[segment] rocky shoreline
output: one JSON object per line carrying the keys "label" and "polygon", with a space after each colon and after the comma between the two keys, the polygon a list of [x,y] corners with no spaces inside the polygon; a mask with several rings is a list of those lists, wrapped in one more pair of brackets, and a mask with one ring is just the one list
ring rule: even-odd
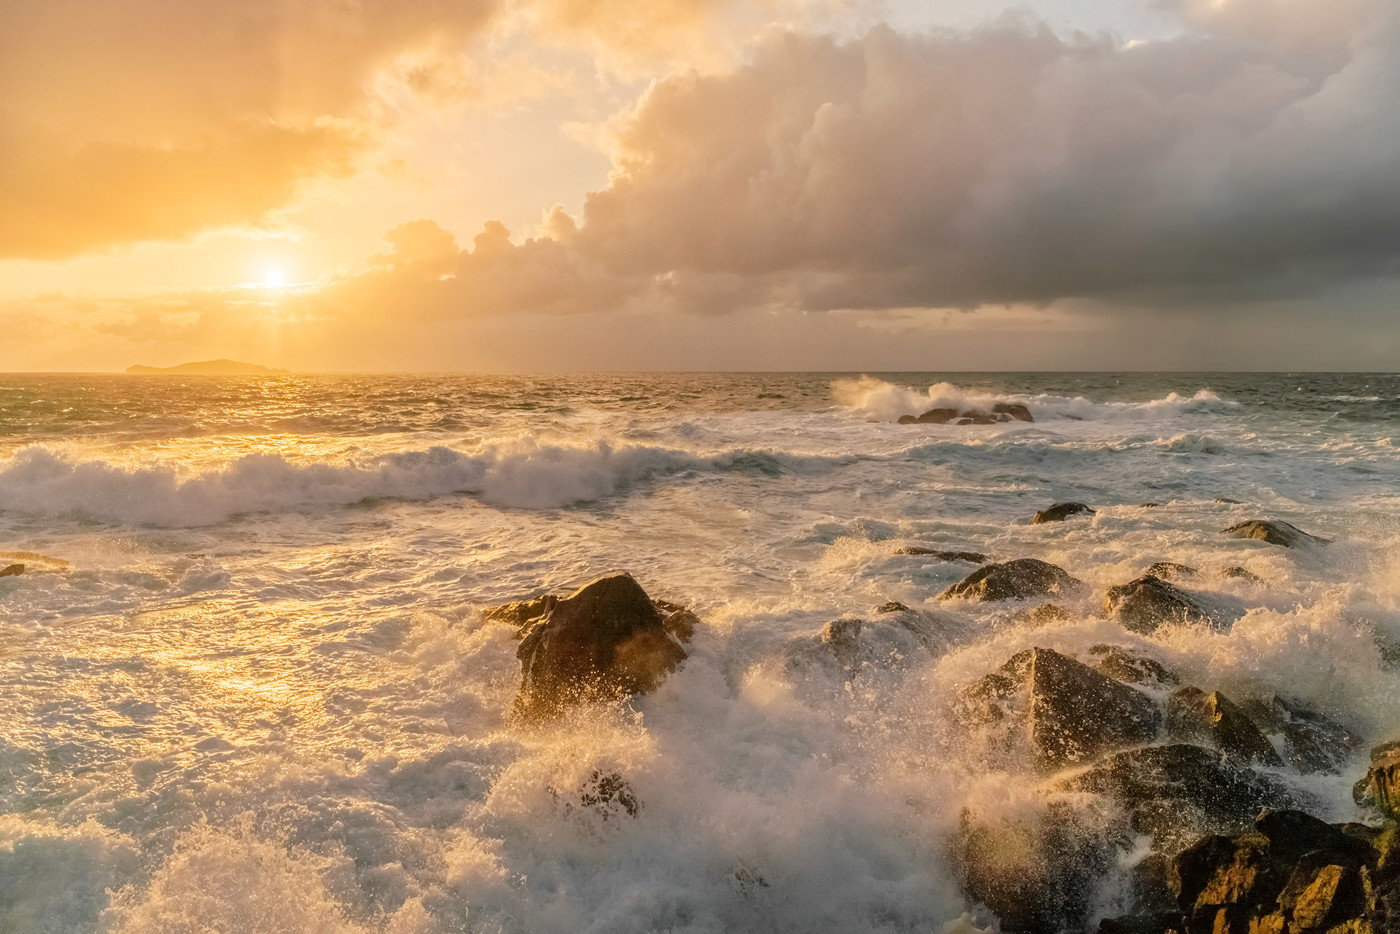
{"label": "rocky shoreline", "polygon": [[[1079,658],[1040,646],[1021,651],[961,690],[950,715],[987,758],[1033,787],[1038,806],[1011,816],[964,811],[949,854],[967,898],[995,915],[1000,931],[1039,934],[1092,929],[1105,878],[1127,879],[1118,915],[1097,920],[1100,934],[1375,934],[1400,931],[1400,740],[1376,747],[1354,793],[1367,821],[1332,825],[1311,814],[1319,805],[1282,776],[1343,773],[1361,750],[1362,739],[1326,714],[1287,697],[1230,697],[1208,684],[1188,684],[1158,658],[1105,642]],[[568,597],[545,596],[493,608],[486,616],[517,627],[522,679],[515,712],[525,719],[548,718],[575,704],[648,692],[683,664],[698,621],[688,609],[649,597],[632,576],[621,574],[595,580]],[[1106,590],[1102,614],[1141,635],[1171,623],[1227,632],[1244,609],[1178,585],[1204,578],[1196,568],[1159,561],[1138,578]],[[909,553],[982,565],[938,595],[940,600],[1020,601],[1025,619],[1054,619],[1066,613],[1050,599],[1085,592],[1087,586],[1060,567],[1030,557],[991,563],[979,552],[908,549]],[[829,664],[849,679],[880,658],[876,641],[930,648],[938,638],[922,614],[893,602],[881,607],[874,621],[843,617],[795,649],[790,664]],[[1288,548],[1315,548],[1328,542],[1282,522],[1257,519],[1221,531]],[[608,792],[591,798],[635,817],[641,807],[622,775],[593,777]],[[1083,503],[1060,503],[1034,516],[1033,523],[1065,521],[1095,514]],[[1249,574],[1231,567],[1221,578]]]}

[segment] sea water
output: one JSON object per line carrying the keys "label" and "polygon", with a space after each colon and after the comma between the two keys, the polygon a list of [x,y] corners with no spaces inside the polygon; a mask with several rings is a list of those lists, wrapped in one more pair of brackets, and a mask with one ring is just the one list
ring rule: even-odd
{"label": "sea water", "polygon": [[[461,932],[981,931],[992,921],[960,894],[948,849],[963,812],[1013,814],[1034,799],[1036,780],[976,755],[949,714],[956,691],[1031,645],[1082,655],[1100,641],[1145,650],[1200,687],[1240,698],[1280,693],[1326,713],[1372,744],[1400,734],[1400,677],[1386,648],[1400,645],[1400,379],[1390,375],[1181,374],[673,374],[569,377],[311,376],[255,378],[0,375],[0,551],[26,573],[0,579],[0,932]],[[482,608],[540,592],[566,593],[599,574],[629,570],[652,596],[689,605],[702,620],[685,663],[655,694],[531,725],[510,718],[519,675],[514,628],[483,619]],[[935,599],[974,565],[899,552],[910,546],[1046,559],[1093,586],[1064,619],[1034,622],[1004,606]],[[1206,590],[1246,612],[1227,635],[1173,625],[1141,636],[1104,617],[1102,593],[1162,560],[1201,568]],[[889,600],[923,612],[937,634],[930,644],[889,644],[856,674],[804,662],[825,622],[874,615]],[[996,401],[1024,402],[1036,420],[992,425],[899,425],[896,419],[935,407],[982,408]],[[1356,817],[1349,786],[1364,770],[1364,749],[1342,776],[1281,775],[1335,821]],[[1335,544],[1296,551],[1219,533],[1250,518],[1284,519]],[[635,814],[582,800],[593,775],[621,775],[636,798]],[[1094,516],[1030,526],[1034,511],[1066,499],[1089,503]],[[1217,575],[1241,565],[1261,581]]]}

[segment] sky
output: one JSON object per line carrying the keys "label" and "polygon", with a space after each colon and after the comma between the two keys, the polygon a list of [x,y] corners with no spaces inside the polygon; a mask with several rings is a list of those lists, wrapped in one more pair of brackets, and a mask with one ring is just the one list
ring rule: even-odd
{"label": "sky", "polygon": [[14,0],[0,5],[0,371],[87,371],[227,357],[302,371],[815,370],[1394,370],[1400,367],[1400,5],[1388,0],[1041,0],[1012,7],[972,0],[169,0]]}

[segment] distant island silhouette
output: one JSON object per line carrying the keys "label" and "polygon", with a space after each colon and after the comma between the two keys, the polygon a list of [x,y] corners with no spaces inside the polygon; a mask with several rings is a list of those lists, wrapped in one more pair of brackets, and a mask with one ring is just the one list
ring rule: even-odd
{"label": "distant island silhouette", "polygon": [[193,375],[216,376],[273,375],[286,375],[292,371],[225,359],[186,363],[168,367],[156,367],[141,365],[134,365],[127,368],[126,373],[137,375]]}

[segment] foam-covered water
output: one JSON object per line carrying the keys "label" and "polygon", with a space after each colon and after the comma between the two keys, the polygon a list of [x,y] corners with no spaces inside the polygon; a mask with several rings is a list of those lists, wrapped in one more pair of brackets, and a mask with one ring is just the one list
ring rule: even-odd
{"label": "foam-covered water", "polygon": [[[1147,648],[1193,683],[1243,696],[1280,692],[1322,709],[1373,743],[1400,730],[1400,679],[1378,647],[1400,639],[1400,379],[1361,375],[813,375],[544,377],[298,377],[251,379],[0,376],[0,553],[28,570],[0,580],[0,931],[477,932],[978,931],[990,923],[960,896],[945,851],[963,808],[1008,815],[1029,804],[1026,781],[972,751],[946,716],[955,691],[1031,644],[1081,654],[1098,641]],[[690,604],[703,621],[685,666],[653,695],[534,727],[508,717],[519,674],[512,629],[483,620],[480,608],[529,594],[564,591],[612,569],[629,569],[653,595]],[[1005,607],[938,602],[933,596],[972,566],[897,552],[911,545],[1051,560],[1092,585],[1065,619],[1032,624]],[[1101,593],[1161,560],[1202,568],[1211,598],[1243,615],[1227,635],[1170,627],[1141,637],[1102,617]],[[893,600],[918,610],[932,635],[920,641],[871,623],[872,658],[852,681],[813,660],[812,641],[825,622]],[[896,425],[900,414],[1021,401],[1037,420],[985,426]],[[1336,544],[1299,552],[1219,535],[1224,526],[1253,517],[1281,518]],[[1283,775],[1335,819],[1349,818],[1357,765],[1344,776]],[[593,774],[622,774],[641,805],[635,816],[581,801]],[[1093,504],[1094,518],[1031,527],[1031,513],[1061,499]],[[1214,573],[1243,565],[1263,583]]]}

